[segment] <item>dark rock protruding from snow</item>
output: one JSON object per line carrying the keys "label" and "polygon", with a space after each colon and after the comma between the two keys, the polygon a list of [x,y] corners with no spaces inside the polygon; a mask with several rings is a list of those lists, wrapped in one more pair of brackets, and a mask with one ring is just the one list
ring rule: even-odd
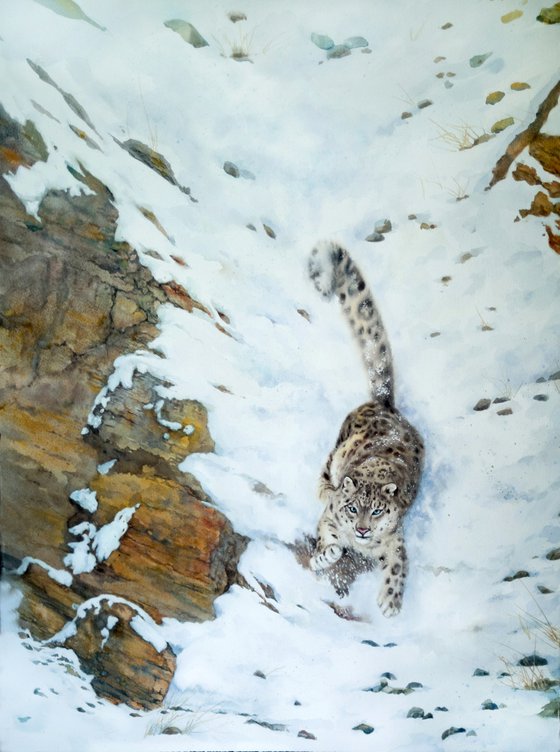
{"label": "dark rock protruding from snow", "polygon": [[[38,217],[28,215],[6,179],[0,178],[3,251],[0,257],[0,308],[5,314],[0,388],[5,396],[0,416],[2,481],[0,516],[3,560],[9,570],[16,570],[27,556],[44,563],[23,566],[12,582],[25,593],[19,608],[20,622],[36,639],[51,640],[66,626],[73,626],[55,640],[74,649],[98,694],[137,707],[154,707],[165,695],[174,673],[174,660],[164,640],[158,641],[157,649],[134,628],[140,611],[157,624],[164,616],[197,621],[214,618],[213,601],[238,580],[237,563],[246,542],[219,511],[202,502],[207,499],[195,479],[180,472],[177,465],[192,451],[213,451],[213,442],[207,427],[205,408],[197,402],[162,399],[159,392],[164,385],[147,373],[134,379],[131,388],[117,387],[106,401],[93,403],[113,371],[116,357],[145,348],[159,336],[157,309],[162,302],[207,316],[218,328],[222,325],[177,282],[157,283],[129,244],[115,239],[118,215],[110,189],[78,163],[67,168],[87,193],[47,190],[38,208]],[[47,151],[39,132],[28,123],[20,125],[0,109],[0,174],[10,173],[46,157]],[[76,527],[101,530],[124,512],[130,513],[114,548],[98,559],[89,551],[86,568],[72,559],[69,543],[77,541]],[[87,602],[104,594],[116,599],[108,612],[103,608],[86,609]],[[83,506],[69,501],[79,489],[100,502]],[[77,607],[88,611],[76,621]]]}

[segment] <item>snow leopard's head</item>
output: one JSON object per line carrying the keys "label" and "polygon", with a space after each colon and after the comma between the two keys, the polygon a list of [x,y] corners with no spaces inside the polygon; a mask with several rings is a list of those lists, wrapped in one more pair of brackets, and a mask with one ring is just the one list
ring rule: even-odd
{"label": "snow leopard's head", "polygon": [[346,476],[343,480],[341,486],[341,503],[339,517],[348,531],[352,533],[355,542],[360,545],[364,545],[394,531],[400,519],[400,507],[398,503],[398,488],[395,482],[386,482],[364,481]]}

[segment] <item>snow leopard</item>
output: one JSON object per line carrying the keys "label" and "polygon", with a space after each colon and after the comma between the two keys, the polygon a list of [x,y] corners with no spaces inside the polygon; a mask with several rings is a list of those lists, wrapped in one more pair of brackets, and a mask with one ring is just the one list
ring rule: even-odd
{"label": "snow leopard", "polygon": [[394,370],[389,340],[373,297],[360,271],[346,250],[334,242],[324,241],[315,246],[309,260],[309,275],[318,291],[327,299],[336,295],[360,349],[369,380],[370,400],[349,413],[342,425],[335,445],[328,457],[320,478],[318,494],[325,507],[318,524],[316,546],[309,565],[316,572],[328,570],[346,554],[358,553],[381,570],[382,582],[377,601],[380,610],[387,618],[395,615],[401,610],[405,580],[408,568],[402,526],[404,516],[417,495],[424,456],[424,447],[420,433],[398,412],[394,402]]}

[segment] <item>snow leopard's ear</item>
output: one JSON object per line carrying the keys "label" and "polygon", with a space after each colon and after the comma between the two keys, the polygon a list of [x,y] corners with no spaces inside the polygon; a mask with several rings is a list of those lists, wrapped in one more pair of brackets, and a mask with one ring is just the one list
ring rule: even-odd
{"label": "snow leopard's ear", "polygon": [[343,479],[342,486],[343,490],[349,493],[353,493],[356,491],[356,487],[353,480],[348,476],[347,476]]}
{"label": "snow leopard's ear", "polygon": [[395,483],[389,483],[385,485],[384,485],[381,490],[383,494],[387,495],[388,496],[394,496],[397,490],[397,487]]}

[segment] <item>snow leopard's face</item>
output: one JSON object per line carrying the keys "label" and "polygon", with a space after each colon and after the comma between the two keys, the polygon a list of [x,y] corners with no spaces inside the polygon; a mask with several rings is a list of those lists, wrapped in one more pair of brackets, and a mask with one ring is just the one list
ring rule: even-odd
{"label": "snow leopard's face", "polygon": [[342,484],[342,495],[343,499],[339,516],[346,529],[353,537],[354,542],[361,546],[376,540],[394,531],[398,524],[400,515],[397,500],[398,490],[396,484],[392,482],[379,484],[374,482],[355,481],[346,476]]}

